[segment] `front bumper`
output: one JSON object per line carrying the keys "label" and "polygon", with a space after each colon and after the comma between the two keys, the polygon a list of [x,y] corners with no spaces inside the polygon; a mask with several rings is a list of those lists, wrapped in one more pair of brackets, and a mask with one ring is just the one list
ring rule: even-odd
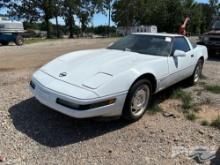
{"label": "front bumper", "polygon": [[[73,86],[59,80],[55,79],[52,77],[42,72],[37,73],[38,78],[39,77],[44,77],[43,82],[39,81],[35,74],[32,79],[32,82],[30,86],[30,88],[32,92],[39,102],[59,112],[74,118],[81,118],[100,117],[98,116],[105,117],[119,116],[121,115],[124,104],[126,97],[127,93],[123,93],[111,96],[103,97],[99,97],[88,99],[88,96],[92,95],[91,94],[91,92],[84,89],[81,89],[78,87]],[[59,99],[64,100],[67,102],[72,103],[76,105],[80,105],[86,107],[91,104],[96,104],[102,102],[106,102],[104,101],[112,99],[116,100],[112,103],[107,105],[103,105],[96,108],[80,109],[76,109],[68,107],[58,103],[57,100]],[[57,86],[62,86],[63,92],[59,91],[59,87],[58,89]],[[65,88],[68,88],[68,94],[65,94]],[[82,94],[86,95],[85,96],[85,99],[82,98]],[[49,85],[52,83],[53,84],[57,84],[56,87],[53,85]],[[55,87],[51,89],[52,86],[54,86]],[[81,98],[76,98],[80,96]],[[75,95],[72,94],[75,93]]]}

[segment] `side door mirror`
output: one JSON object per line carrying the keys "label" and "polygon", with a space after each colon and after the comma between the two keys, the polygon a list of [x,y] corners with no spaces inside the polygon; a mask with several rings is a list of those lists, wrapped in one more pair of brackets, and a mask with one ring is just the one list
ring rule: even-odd
{"label": "side door mirror", "polygon": [[173,56],[176,57],[185,57],[186,56],[186,52],[179,50],[175,50]]}

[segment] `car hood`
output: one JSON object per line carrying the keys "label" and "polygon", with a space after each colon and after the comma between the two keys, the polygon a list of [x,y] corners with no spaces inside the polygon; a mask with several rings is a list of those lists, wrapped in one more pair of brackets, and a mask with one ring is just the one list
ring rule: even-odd
{"label": "car hood", "polygon": [[136,63],[140,62],[144,60],[150,61],[158,59],[160,57],[153,56],[149,56],[132,52],[126,51],[122,51],[106,49],[99,49],[97,50],[92,50],[80,51],[67,54],[63,56],[57,58],[41,68],[41,72],[42,71],[57,79],[61,80],[76,86],[84,87],[92,89],[96,89],[107,81],[109,81],[116,76],[122,72],[132,68],[136,66]]}
{"label": "car hood", "polygon": [[213,30],[211,31],[210,31],[204,34],[205,35],[213,35],[216,36],[214,35],[220,36],[220,30]]}

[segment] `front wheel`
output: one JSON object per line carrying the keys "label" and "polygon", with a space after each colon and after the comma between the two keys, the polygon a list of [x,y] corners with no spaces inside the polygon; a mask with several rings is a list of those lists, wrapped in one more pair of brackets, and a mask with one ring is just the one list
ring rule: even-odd
{"label": "front wheel", "polygon": [[194,85],[194,84],[198,83],[199,80],[202,74],[203,66],[203,60],[202,59],[198,59],[200,60],[198,61],[195,69],[193,75],[189,78],[190,82],[190,84]]}
{"label": "front wheel", "polygon": [[140,119],[144,114],[149,104],[151,98],[152,92],[152,86],[150,81],[145,79],[144,79],[137,81],[131,88],[127,96],[123,110],[122,117],[127,120],[132,121],[136,121]]}

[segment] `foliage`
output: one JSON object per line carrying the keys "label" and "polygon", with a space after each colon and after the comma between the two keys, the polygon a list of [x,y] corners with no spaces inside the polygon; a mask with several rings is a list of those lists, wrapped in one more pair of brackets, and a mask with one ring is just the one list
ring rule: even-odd
{"label": "foliage", "polygon": [[208,124],[210,123],[206,120],[202,120],[204,121],[201,121],[201,125],[206,126],[210,125]]}
{"label": "foliage", "polygon": [[129,0],[125,1],[123,0],[119,0],[114,3],[113,8],[113,12],[112,17],[118,26],[122,26],[127,27],[137,25],[157,25],[160,32],[178,32],[178,29],[185,17],[189,16],[191,20],[188,27],[188,31],[192,34],[200,34],[206,31],[210,26],[214,10],[214,15],[218,14],[217,10],[216,10],[219,5],[216,1],[212,3],[210,0],[210,4],[204,4],[198,3],[194,0],[153,0],[155,1],[147,0],[139,0],[133,1]]}
{"label": "foliage", "polygon": [[197,118],[195,114],[196,113],[190,112],[189,112],[185,114],[186,119],[190,120],[191,121],[195,121]]}
{"label": "foliage", "polygon": [[171,97],[174,99],[180,99],[182,102],[182,106],[183,110],[187,110],[191,108],[192,108],[192,98],[190,94],[180,89],[178,89],[174,91]]}
{"label": "foliage", "polygon": [[[209,0],[209,4],[203,4],[193,0],[117,0],[0,0],[0,8],[7,7],[11,16],[15,16],[23,19],[31,24],[41,21],[45,23],[49,38],[51,31],[51,26],[49,20],[55,17],[56,23],[56,33],[59,33],[60,26],[58,26],[58,17],[63,17],[67,27],[65,30],[68,30],[70,39],[72,38],[74,33],[75,21],[76,16],[80,21],[80,28],[79,33],[87,32],[89,23],[90,23],[94,14],[99,12],[110,15],[117,26],[123,26],[129,28],[130,26],[141,25],[157,25],[159,32],[177,32],[182,22],[186,16],[189,16],[191,20],[186,30],[191,34],[200,34],[208,30],[212,22],[212,18],[216,19],[219,15],[220,6],[218,0]],[[109,27],[106,33],[110,33],[111,30],[110,25],[110,17],[108,17]]]}
{"label": "foliage", "polygon": [[9,0],[0,0],[0,9],[4,7],[6,7],[6,5],[11,1]]}
{"label": "foliage", "polygon": [[216,94],[220,94],[220,86],[218,85],[205,85],[205,89],[211,92]]}
{"label": "foliage", "polygon": [[154,115],[155,114],[159,112],[162,112],[163,110],[157,103],[153,103],[155,104],[151,105],[149,109],[147,110],[148,114]]}
{"label": "foliage", "polygon": [[[40,14],[38,10],[37,9],[37,5],[35,1],[33,0],[21,0],[20,3],[11,3],[9,7],[10,7],[11,10],[10,10],[9,14],[12,16],[21,18],[31,23],[38,21],[40,17]],[[14,1],[17,2],[18,2],[18,0]]]}
{"label": "foliage", "polygon": [[218,116],[216,120],[214,120],[211,124],[211,126],[213,126],[220,129],[220,116]]}
{"label": "foliage", "polygon": [[109,32],[111,34],[115,34],[116,32],[116,27],[113,26],[109,28],[108,26],[98,26],[96,27],[95,27],[92,29],[95,34],[102,35],[104,36],[105,35]]}

